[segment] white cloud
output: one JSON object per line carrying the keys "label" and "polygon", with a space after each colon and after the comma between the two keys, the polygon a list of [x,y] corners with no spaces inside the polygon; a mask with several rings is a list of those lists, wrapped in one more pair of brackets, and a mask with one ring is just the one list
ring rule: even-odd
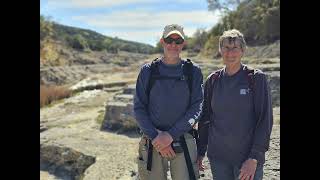
{"label": "white cloud", "polygon": [[214,15],[212,12],[204,11],[197,11],[165,12],[143,11],[119,11],[108,14],[101,14],[82,16],[74,16],[72,20],[76,20],[86,24],[92,27],[102,29],[107,29],[104,34],[111,36],[118,36],[119,38],[142,42],[149,43],[155,45],[160,36],[165,25],[174,23],[181,24],[184,28],[185,34],[188,36],[192,36],[196,29],[201,28],[209,29],[218,22],[219,18],[219,14],[217,11]]}
{"label": "white cloud", "polygon": [[[172,3],[172,0],[48,0],[48,5],[51,6],[61,8],[94,8],[109,7],[126,5],[131,4],[143,3],[144,5],[148,4],[161,3]],[[188,3],[194,3],[194,0],[175,0],[175,3],[179,3],[183,4]]]}
{"label": "white cloud", "polygon": [[108,7],[125,5],[129,4],[144,3],[150,3],[150,0],[48,0],[48,5],[61,8],[93,8]]}
{"label": "white cloud", "polygon": [[217,23],[219,17],[217,13],[213,14],[212,12],[204,11],[194,11],[172,12],[162,12],[156,13],[158,12],[144,11],[145,12],[139,11],[140,12],[134,11],[120,11],[107,14],[103,14],[76,16],[73,17],[73,20],[81,21],[89,25],[98,27],[103,28],[134,28],[139,29],[152,28],[152,29],[156,28],[160,28],[168,24],[175,23],[183,25],[193,24],[205,26],[211,26]]}
{"label": "white cloud", "polygon": [[106,32],[102,33],[108,36],[115,37],[116,37],[127,40],[139,42],[150,44],[155,46],[157,42],[158,42],[160,38],[159,31],[155,30],[154,31],[150,30],[149,31],[145,30],[143,31],[128,31],[122,32],[124,31],[116,31]]}

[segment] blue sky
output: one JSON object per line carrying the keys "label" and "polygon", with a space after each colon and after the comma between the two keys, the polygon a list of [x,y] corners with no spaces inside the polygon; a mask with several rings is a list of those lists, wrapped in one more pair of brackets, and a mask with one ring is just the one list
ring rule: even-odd
{"label": "blue sky", "polygon": [[220,17],[219,12],[209,12],[207,9],[207,0],[40,0],[40,14],[51,17],[53,21],[66,25],[93,30],[104,35],[129,40],[155,45],[159,41],[164,25],[175,23],[182,25],[186,34],[191,37],[197,28],[204,28],[208,30],[214,26],[218,21]]}

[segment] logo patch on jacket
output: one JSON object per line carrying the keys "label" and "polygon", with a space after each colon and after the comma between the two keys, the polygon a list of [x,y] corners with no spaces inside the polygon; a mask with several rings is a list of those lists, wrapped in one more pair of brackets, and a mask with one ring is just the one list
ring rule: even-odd
{"label": "logo patch on jacket", "polygon": [[250,89],[249,88],[247,89],[240,89],[240,95],[244,95],[248,94]]}

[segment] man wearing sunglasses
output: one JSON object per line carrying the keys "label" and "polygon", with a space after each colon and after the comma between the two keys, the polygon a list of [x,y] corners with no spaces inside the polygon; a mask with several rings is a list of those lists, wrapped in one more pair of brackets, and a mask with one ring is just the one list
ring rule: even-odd
{"label": "man wearing sunglasses", "polygon": [[[177,180],[199,179],[199,173],[198,166],[196,162],[197,156],[196,140],[190,133],[195,124],[198,120],[202,111],[203,91],[202,87],[203,77],[200,68],[188,60],[184,60],[180,58],[180,54],[186,43],[183,28],[179,25],[173,24],[165,26],[160,42],[163,47],[163,57],[161,57],[151,63],[146,64],[142,67],[137,80],[136,87],[136,94],[134,100],[134,111],[135,117],[140,128],[143,133],[139,146],[138,166],[139,178],[143,180],[149,179],[156,180],[163,180],[167,179],[167,171],[170,166],[171,175],[172,179]],[[189,70],[193,76],[185,76],[186,67],[191,67]],[[153,83],[150,83],[150,78],[153,78]],[[157,70],[157,75],[152,74]]]}

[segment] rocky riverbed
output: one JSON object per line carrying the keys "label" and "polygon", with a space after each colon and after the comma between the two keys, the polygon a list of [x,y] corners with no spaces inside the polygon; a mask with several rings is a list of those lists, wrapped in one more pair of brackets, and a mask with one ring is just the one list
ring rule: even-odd
{"label": "rocky riverbed", "polygon": [[[125,96],[121,96],[124,88],[123,84],[117,84],[112,87],[107,87],[97,90],[84,90],[71,97],[53,105],[40,109],[40,122],[42,129],[40,136],[40,180],[61,179],[65,180],[70,179],[99,180],[110,179],[136,179],[137,175],[137,166],[136,162],[139,137],[135,132],[120,134],[105,130],[101,131],[101,116],[103,119],[107,104],[115,99],[120,100],[126,99]],[[267,152],[264,179],[280,179],[280,130],[279,125],[275,125],[272,132],[272,136],[270,146],[270,150]],[[209,165],[207,159],[204,160],[208,168],[202,173],[206,175],[200,179],[211,179],[211,175]]]}

